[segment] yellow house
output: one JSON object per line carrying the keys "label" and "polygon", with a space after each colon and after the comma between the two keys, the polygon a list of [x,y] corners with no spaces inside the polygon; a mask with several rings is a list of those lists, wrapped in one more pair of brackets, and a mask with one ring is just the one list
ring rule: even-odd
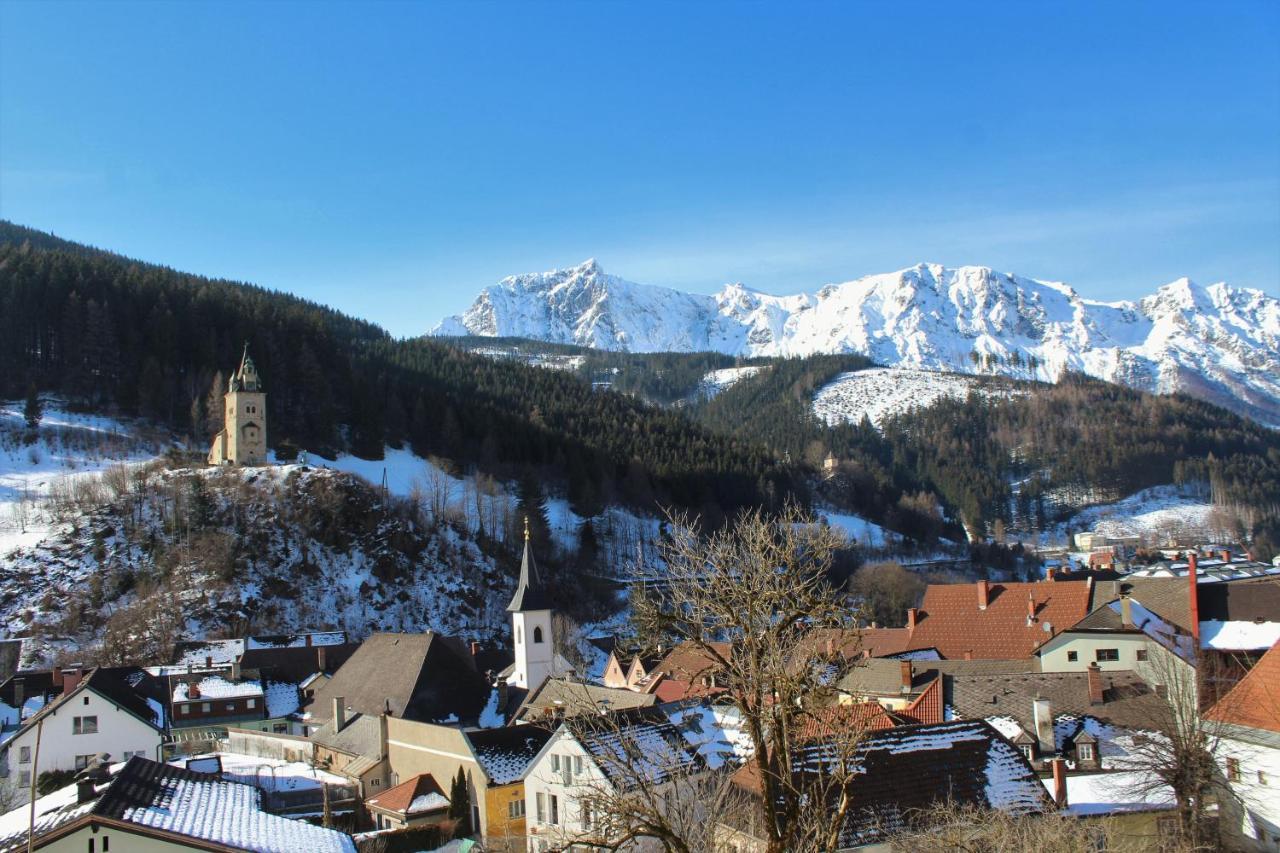
{"label": "yellow house", "polygon": [[387,720],[387,755],[393,783],[426,773],[439,780],[453,780],[461,769],[468,783],[473,825],[484,838],[487,850],[525,850],[525,807],[524,776],[530,763],[551,736],[551,730],[535,725],[520,725],[465,731],[458,727],[409,721],[389,716]]}

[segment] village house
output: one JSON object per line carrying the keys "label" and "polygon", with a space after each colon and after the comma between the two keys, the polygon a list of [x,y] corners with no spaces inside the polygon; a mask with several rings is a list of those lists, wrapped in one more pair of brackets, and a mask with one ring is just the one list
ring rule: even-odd
{"label": "village house", "polygon": [[602,679],[603,685],[610,688],[637,690],[643,690],[641,686],[662,658],[662,653],[646,655],[638,651],[624,652],[616,648],[610,651]]}
{"label": "village house", "polygon": [[[262,811],[260,793],[255,787],[133,756],[122,764],[93,766],[74,783],[35,801],[33,849],[82,853],[127,853],[131,851],[255,851],[259,853],[356,853],[354,841],[343,833]],[[0,850],[26,850],[31,814],[27,805],[0,816]]]}
{"label": "village house", "polygon": [[312,757],[317,766],[348,779],[358,790],[362,799],[378,795],[394,784],[387,759],[388,750],[387,715],[350,714],[342,697],[334,697],[331,718],[309,735],[314,750]]}
{"label": "village house", "polygon": [[1206,712],[1205,717],[1217,724],[1214,731],[1218,738],[1222,774],[1236,800],[1236,808],[1226,810],[1229,816],[1236,810],[1239,831],[1255,850],[1280,851],[1280,643],[1276,643],[1261,659],[1228,693]]}
{"label": "village house", "polygon": [[365,804],[373,820],[375,828],[392,830],[441,824],[448,820],[450,802],[435,779],[428,774],[420,774],[366,800]]}
{"label": "village house", "polygon": [[256,671],[242,671],[238,662],[233,662],[228,669],[197,670],[193,667],[184,672],[169,675],[170,693],[169,728],[179,739],[196,731],[217,733],[229,727],[245,728],[286,734],[298,728],[299,692],[295,683],[269,681]]}
{"label": "village house", "polygon": [[162,741],[164,725],[163,711],[107,670],[93,669],[81,677],[64,675],[63,693],[26,720],[0,748],[0,772],[15,789],[15,794],[25,803],[32,779],[47,771],[79,771],[105,753],[118,762],[134,756],[156,757]]}
{"label": "village house", "polygon": [[650,693],[644,693],[625,688],[613,688],[560,678],[548,677],[535,690],[530,691],[513,716],[513,721],[518,723],[539,722],[557,722],[564,717],[587,713],[599,713],[630,708],[651,706],[658,702],[658,698]]}
{"label": "village house", "polygon": [[579,726],[562,722],[530,764],[524,779],[528,850],[537,853],[571,847],[576,840],[600,839],[601,815],[598,802],[611,796],[627,795],[641,779],[651,788],[669,788],[676,779],[732,765],[742,758],[731,720],[706,703],[680,702],[604,714]]}
{"label": "village house", "polygon": [[[879,728],[866,731],[855,749],[857,772],[848,784],[848,794],[858,808],[850,809],[840,830],[840,850],[891,850],[893,836],[911,832],[913,819],[934,806],[946,803],[995,809],[1021,814],[1049,811],[1053,806],[1045,788],[1025,757],[987,723],[979,720]],[[718,828],[724,850],[736,853],[757,853],[766,847],[757,809],[733,809],[721,819]],[[825,741],[818,739],[800,747],[793,764],[802,772],[812,772],[833,758]],[[753,764],[748,763],[734,775],[734,782],[748,795],[759,799],[762,791]]]}

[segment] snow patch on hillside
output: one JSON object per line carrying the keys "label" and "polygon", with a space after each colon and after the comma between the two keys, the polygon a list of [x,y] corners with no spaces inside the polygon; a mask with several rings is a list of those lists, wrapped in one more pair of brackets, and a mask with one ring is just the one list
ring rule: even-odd
{"label": "snow patch on hillside", "polygon": [[945,398],[966,399],[971,393],[988,398],[1006,398],[1016,393],[1011,386],[997,384],[969,375],[898,368],[871,368],[863,370],[843,373],[821,388],[815,395],[812,406],[815,415],[829,425],[834,426],[843,423],[859,423],[865,415],[878,428],[889,417],[917,408],[927,407]]}
{"label": "snow patch on hillside", "polygon": [[709,399],[743,380],[755,375],[766,367],[762,365],[754,365],[714,370],[704,375],[699,384],[697,394]]}
{"label": "snow patch on hillside", "polygon": [[1225,541],[1235,537],[1230,531],[1218,530],[1213,506],[1196,487],[1165,485],[1142,490],[1117,502],[1086,508],[1059,527],[1059,535],[1064,539],[1066,528],[1076,531],[1092,530],[1109,536],[1139,536],[1149,544],[1156,545],[1186,536],[1208,536],[1211,541],[1217,539]]}

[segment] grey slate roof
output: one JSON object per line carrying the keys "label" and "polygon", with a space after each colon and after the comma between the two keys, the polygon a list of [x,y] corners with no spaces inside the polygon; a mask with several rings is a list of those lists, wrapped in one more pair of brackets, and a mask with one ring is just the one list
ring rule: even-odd
{"label": "grey slate roof", "polygon": [[332,719],[332,700],[342,696],[345,706],[357,713],[375,717],[386,711],[397,717],[422,722],[436,722],[455,717],[461,722],[476,719],[488,698],[490,688],[483,675],[477,672],[470,654],[458,640],[431,631],[423,634],[379,633],[370,636],[316,693],[308,709],[312,720],[325,721]]}
{"label": "grey slate roof", "polygon": [[552,608],[550,599],[542,583],[532,551],[527,532],[526,536],[518,584],[514,595],[506,610],[510,612],[548,610]]}
{"label": "grey slate roof", "polygon": [[641,693],[622,688],[613,688],[556,678],[548,678],[535,690],[530,692],[516,713],[516,720],[532,720],[544,716],[575,715],[585,713],[653,706],[657,703],[657,697],[650,693]]}
{"label": "grey slate roof", "polygon": [[363,756],[379,759],[383,757],[381,745],[381,724],[378,717],[359,714],[349,718],[341,731],[335,733],[332,719],[311,735],[312,742],[320,746],[356,756]]}
{"label": "grey slate roof", "polygon": [[1090,705],[1087,673],[1035,673],[996,675],[946,675],[943,680],[944,700],[960,718],[979,719],[1001,716],[1014,718],[1025,731],[1034,732],[1033,700],[1038,697],[1050,700],[1050,712],[1055,718],[1064,715],[1091,716],[1103,722],[1129,729],[1149,729],[1167,705],[1135,673],[1126,671],[1101,672],[1104,702]]}

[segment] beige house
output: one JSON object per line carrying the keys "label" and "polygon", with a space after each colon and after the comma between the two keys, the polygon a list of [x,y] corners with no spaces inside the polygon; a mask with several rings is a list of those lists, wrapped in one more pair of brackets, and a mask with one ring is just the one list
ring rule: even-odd
{"label": "beige house", "polygon": [[207,462],[211,465],[263,465],[267,460],[267,443],[265,395],[257,369],[248,354],[247,343],[240,367],[230,380],[227,392],[224,396],[224,428],[214,438]]}

